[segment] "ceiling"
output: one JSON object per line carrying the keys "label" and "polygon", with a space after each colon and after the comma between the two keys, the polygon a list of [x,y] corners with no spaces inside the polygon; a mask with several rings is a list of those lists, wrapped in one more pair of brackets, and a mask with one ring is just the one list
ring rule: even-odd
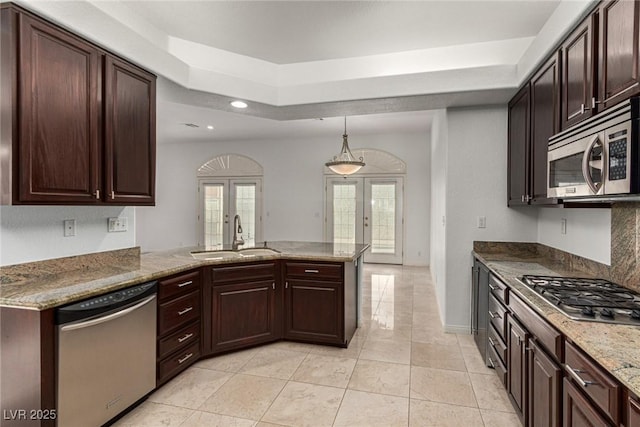
{"label": "ceiling", "polygon": [[285,64],[356,57],[491,41],[535,36],[560,2],[556,0],[466,1],[457,0],[435,1],[124,1],[125,5],[163,31],[172,36],[277,64]]}
{"label": "ceiling", "polygon": [[[528,71],[519,64],[534,46],[534,61],[541,56],[593,0],[488,0],[404,1],[387,0],[359,1],[218,1],[154,0],[114,1],[92,0],[16,0],[134,61],[158,74],[158,141],[202,141],[291,138],[341,135],[342,116],[349,116],[349,133],[429,132],[433,108],[506,103]],[[549,21],[555,21],[554,31],[538,47],[534,42]],[[234,98],[249,100],[249,108],[241,112],[231,108],[228,101]],[[196,123],[200,128],[185,127],[183,123]],[[205,129],[210,123],[215,129]]]}

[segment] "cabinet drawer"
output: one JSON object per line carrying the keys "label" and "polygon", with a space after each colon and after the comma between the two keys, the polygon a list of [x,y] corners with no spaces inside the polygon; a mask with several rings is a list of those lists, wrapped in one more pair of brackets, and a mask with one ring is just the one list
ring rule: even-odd
{"label": "cabinet drawer", "polygon": [[159,300],[162,301],[192,292],[200,287],[200,271],[195,271],[185,274],[184,274],[159,281]]}
{"label": "cabinet drawer", "polygon": [[507,353],[507,346],[503,340],[496,331],[494,327],[491,324],[488,329],[488,341],[489,347],[493,347],[496,353],[500,358],[503,363],[506,361]]}
{"label": "cabinet drawer", "polygon": [[488,357],[487,355],[489,365],[493,368],[504,386],[506,387],[507,381],[507,370],[505,366],[497,354],[494,347],[488,345]]}
{"label": "cabinet drawer", "polygon": [[494,296],[505,305],[507,301],[507,297],[508,289],[507,285],[502,282],[498,279],[492,274],[490,274],[489,281],[489,289],[490,293],[494,295]]}
{"label": "cabinet drawer", "polygon": [[186,295],[159,306],[159,317],[158,334],[160,335],[180,327],[200,317],[200,292],[193,292]]}
{"label": "cabinet drawer", "polygon": [[288,262],[286,265],[286,277],[297,277],[309,279],[314,278],[321,278],[327,280],[342,280],[343,273],[342,270],[342,264],[328,264],[306,263],[292,263]]}
{"label": "cabinet drawer", "polygon": [[562,359],[562,334],[559,332],[518,297],[511,292],[508,305],[514,315],[532,335],[536,337],[536,342],[541,345],[558,361]]}
{"label": "cabinet drawer", "polygon": [[497,300],[493,294],[490,294],[488,303],[489,311],[489,317],[490,323],[495,329],[504,342],[505,339],[506,315],[506,308]]}
{"label": "cabinet drawer", "polygon": [[585,394],[589,396],[596,405],[618,425],[619,421],[619,407],[621,388],[619,384],[601,367],[593,362],[576,347],[567,341],[565,344],[565,370],[568,376]]}
{"label": "cabinet drawer", "polygon": [[271,262],[270,263],[254,264],[247,264],[224,267],[216,267],[212,268],[212,283],[224,283],[242,280],[243,282],[268,279],[274,279],[276,274],[275,263]]}
{"label": "cabinet drawer", "polygon": [[199,347],[201,342],[197,341],[185,349],[160,362],[158,366],[158,382],[162,382],[180,372],[198,360],[200,355]]}
{"label": "cabinet drawer", "polygon": [[158,358],[162,358],[181,347],[187,346],[198,340],[200,336],[200,322],[196,322],[183,328],[172,334],[159,340],[158,345]]}

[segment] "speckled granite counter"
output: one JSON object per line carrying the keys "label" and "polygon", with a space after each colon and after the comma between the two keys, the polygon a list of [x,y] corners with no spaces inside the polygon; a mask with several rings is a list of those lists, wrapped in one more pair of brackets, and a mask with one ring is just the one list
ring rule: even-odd
{"label": "speckled granite counter", "polygon": [[571,277],[598,277],[595,273],[576,268],[560,260],[550,258],[533,250],[529,251],[522,247],[503,252],[476,247],[473,254],[496,275],[511,287],[512,291],[529,303],[531,307],[612,374],[635,394],[640,396],[640,327],[583,321],[573,321],[554,308],[546,301],[521,283],[516,279],[525,274],[566,276]]}
{"label": "speckled granite counter", "polygon": [[[256,261],[272,259],[288,259],[318,261],[352,262],[362,254],[369,245],[334,245],[330,243],[281,241],[269,243],[265,246],[279,253],[272,255],[264,255],[241,259],[196,260],[191,256],[190,252],[206,250],[201,247],[182,248],[173,250],[141,254],[139,248],[135,248],[10,266],[0,268],[0,306],[17,307],[28,309],[43,310],[147,281],[207,265]],[[266,247],[261,243],[256,247]]]}

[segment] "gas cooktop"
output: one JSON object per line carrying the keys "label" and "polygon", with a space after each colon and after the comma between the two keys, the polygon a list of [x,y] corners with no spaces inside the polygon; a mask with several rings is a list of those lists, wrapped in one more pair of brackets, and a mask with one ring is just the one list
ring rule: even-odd
{"label": "gas cooktop", "polygon": [[540,295],[548,302],[571,319],[611,323],[635,325],[640,326],[640,294],[604,279],[578,278],[572,278],[549,276],[525,275],[521,279],[522,283]]}

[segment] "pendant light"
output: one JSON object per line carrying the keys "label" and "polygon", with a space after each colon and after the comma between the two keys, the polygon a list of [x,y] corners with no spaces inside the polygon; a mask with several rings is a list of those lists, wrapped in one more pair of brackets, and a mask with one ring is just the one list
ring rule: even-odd
{"label": "pendant light", "polygon": [[345,126],[342,148],[340,154],[333,157],[333,159],[324,164],[335,173],[341,175],[350,175],[361,169],[365,164],[362,157],[356,159],[351,152],[348,145],[348,137],[346,127],[346,115],[344,119]]}

